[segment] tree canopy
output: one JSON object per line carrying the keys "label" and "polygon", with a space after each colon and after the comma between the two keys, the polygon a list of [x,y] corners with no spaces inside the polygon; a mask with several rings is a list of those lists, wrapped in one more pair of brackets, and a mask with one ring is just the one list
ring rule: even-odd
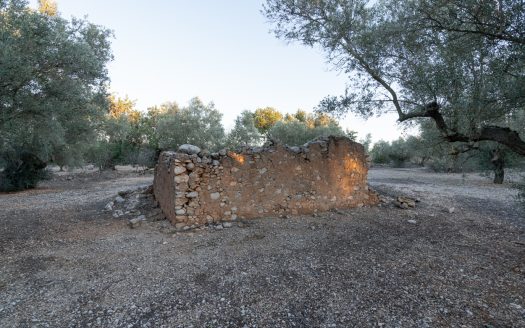
{"label": "tree canopy", "polygon": [[29,9],[27,1],[21,0],[0,1],[0,156],[5,160],[20,161],[22,152],[29,152],[45,162],[53,158],[56,154],[73,156],[78,153],[83,143],[93,137],[96,125],[107,110],[106,89],[108,79],[106,65],[112,58],[110,47],[111,31],[83,20],[74,19],[69,21],[60,17],[49,1],[41,1],[41,11]]}
{"label": "tree canopy", "polygon": [[517,131],[511,129],[513,118],[525,110],[525,2],[518,0],[481,1],[475,0],[410,0],[406,1],[384,0],[373,1],[357,0],[267,0],[263,12],[273,22],[276,35],[284,39],[323,49],[329,61],[339,70],[348,74],[350,78],[346,94],[341,96],[329,96],[320,102],[319,109],[326,112],[343,113],[349,110],[367,117],[395,110],[401,122],[429,118],[433,120],[442,138],[450,142],[463,142],[467,147],[476,148],[479,141],[494,141],[521,155],[525,155],[525,143]]}
{"label": "tree canopy", "polygon": [[325,125],[313,126],[299,120],[293,120],[291,121],[278,121],[268,132],[268,136],[274,140],[290,146],[299,146],[318,137],[325,136],[346,136],[355,139],[352,134],[345,133],[341,127],[335,122],[331,122]]}
{"label": "tree canopy", "polygon": [[261,144],[266,139],[270,139],[291,146],[302,145],[307,142],[321,136],[335,135],[340,136],[345,136],[355,139],[355,132],[351,131],[343,131],[337,120],[324,113],[310,113],[300,109],[293,113],[289,113],[283,114],[275,108],[269,107],[256,109],[255,112],[248,111],[244,111],[236,118],[234,127],[227,137],[227,145],[231,147],[255,145]]}
{"label": "tree canopy", "polygon": [[258,145],[262,141],[264,137],[260,132],[255,125],[255,113],[245,110],[235,119],[235,124],[233,128],[228,135],[227,141],[227,145],[231,147],[239,146],[243,146]]}
{"label": "tree canopy", "polygon": [[271,107],[267,107],[263,108],[259,108],[255,110],[254,117],[254,123],[256,128],[262,133],[267,133],[269,129],[279,121],[283,119],[283,115],[277,110]]}
{"label": "tree canopy", "polygon": [[213,103],[206,105],[198,98],[193,98],[187,107],[178,109],[178,106],[167,112],[159,118],[157,130],[157,135],[159,139],[159,145],[161,149],[167,149],[176,150],[181,144],[188,143],[196,145],[204,149],[215,150],[219,148],[224,143],[225,133],[222,123],[222,114],[216,109]]}
{"label": "tree canopy", "polygon": [[56,2],[52,0],[40,0],[38,1],[39,5],[39,9],[40,13],[45,14],[51,16],[55,16],[58,14],[58,10]]}
{"label": "tree canopy", "polygon": [[73,144],[92,133],[96,118],[100,117],[107,111],[106,92],[107,73],[106,64],[112,58],[109,41],[111,33],[107,30],[83,20],[68,21],[57,16],[50,16],[28,9],[24,0],[0,1],[0,152],[22,148],[35,152],[44,162],[50,158],[54,147]]}

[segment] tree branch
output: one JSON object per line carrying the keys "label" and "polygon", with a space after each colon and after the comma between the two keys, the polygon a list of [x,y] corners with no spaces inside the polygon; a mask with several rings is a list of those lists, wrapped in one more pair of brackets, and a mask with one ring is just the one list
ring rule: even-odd
{"label": "tree branch", "polygon": [[427,117],[433,119],[438,129],[441,133],[443,138],[449,142],[457,142],[474,143],[480,141],[493,141],[506,146],[515,152],[525,157],[525,141],[520,138],[519,133],[509,128],[490,125],[481,127],[477,134],[470,136],[466,135],[448,127],[441,113],[439,104],[435,102],[431,102],[425,106],[420,111],[416,111],[406,114],[399,118],[400,122],[419,117]]}

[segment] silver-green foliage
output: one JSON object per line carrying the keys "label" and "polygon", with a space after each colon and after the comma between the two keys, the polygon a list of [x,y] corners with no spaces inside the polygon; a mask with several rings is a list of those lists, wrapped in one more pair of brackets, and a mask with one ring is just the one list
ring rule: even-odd
{"label": "silver-green foliage", "polygon": [[294,120],[290,121],[278,121],[268,132],[269,138],[290,146],[295,146],[302,145],[318,137],[331,135],[336,136],[349,136],[337,123],[331,122],[327,125],[311,126],[298,120]]}
{"label": "silver-green foliage", "polygon": [[195,145],[203,149],[216,150],[225,144],[225,132],[221,121],[222,115],[215,107],[213,103],[206,105],[198,98],[193,98],[190,102],[188,106],[180,109],[176,108],[159,115],[156,132],[160,148],[164,150],[177,150],[180,145],[188,143]]}
{"label": "silver-green foliage", "polygon": [[227,146],[231,147],[244,146],[255,146],[260,144],[264,137],[255,126],[255,120],[254,113],[249,111],[245,110],[235,119],[235,124],[233,128],[230,132],[227,137]]}
{"label": "silver-green foliage", "polygon": [[106,85],[108,80],[106,65],[112,57],[109,40],[111,36],[110,31],[83,20],[75,19],[70,21],[57,16],[51,16],[29,8],[26,0],[2,0],[0,4],[0,157],[4,157],[6,175],[11,161],[24,162],[18,154],[30,153],[45,162],[52,160],[65,164],[78,161],[87,142],[94,139],[95,129],[100,119],[106,111]]}
{"label": "silver-green foliage", "polygon": [[417,137],[411,136],[405,139],[400,138],[391,142],[381,140],[375,143],[370,152],[372,162],[380,164],[390,164],[396,167],[401,167],[410,162],[415,162],[419,160],[422,155],[418,151],[418,147],[419,141]]}
{"label": "silver-green foliage", "polygon": [[112,58],[109,41],[110,31],[83,20],[66,20],[58,16],[49,16],[28,8],[26,1],[18,0],[0,1],[0,153],[23,148],[36,154],[44,161],[50,160],[57,149],[74,152],[80,144],[91,138],[98,120],[106,111],[106,91],[107,73],[106,64]]}
{"label": "silver-green foliage", "polygon": [[391,160],[389,156],[390,152],[390,143],[386,141],[382,140],[379,140],[379,141],[375,143],[370,151],[370,153],[371,159],[373,163],[382,164],[386,164],[390,163]]}
{"label": "silver-green foliage", "polygon": [[521,0],[482,1],[476,0],[377,0],[267,0],[264,11],[267,17],[275,23],[275,32],[279,37],[324,49],[328,58],[338,69],[350,76],[347,94],[341,97],[327,97],[319,107],[329,112],[344,112],[348,110],[368,116],[395,110],[400,122],[422,117],[432,119],[445,141],[472,143],[483,141],[494,141],[507,146],[518,154],[525,155],[525,141],[514,131],[510,130],[509,118],[525,109],[525,3]]}

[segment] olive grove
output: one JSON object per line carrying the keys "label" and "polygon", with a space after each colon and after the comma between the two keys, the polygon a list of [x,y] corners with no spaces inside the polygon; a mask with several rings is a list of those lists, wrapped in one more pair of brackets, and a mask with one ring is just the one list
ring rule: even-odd
{"label": "olive grove", "polygon": [[284,39],[323,49],[328,59],[336,68],[350,76],[346,94],[341,96],[329,96],[320,102],[319,110],[332,113],[343,113],[351,111],[367,117],[393,111],[397,114],[399,122],[420,122],[424,119],[431,119],[439,132],[439,138],[457,144],[457,152],[464,152],[479,148],[481,142],[493,142],[494,160],[499,168],[495,182],[501,183],[503,178],[500,152],[504,148],[525,157],[525,141],[520,137],[523,127],[513,127],[514,118],[524,112],[525,105],[525,2],[517,0],[439,0],[435,1],[419,0],[400,1],[386,0],[370,1],[358,0],[268,0],[262,11],[273,24],[276,35]]}

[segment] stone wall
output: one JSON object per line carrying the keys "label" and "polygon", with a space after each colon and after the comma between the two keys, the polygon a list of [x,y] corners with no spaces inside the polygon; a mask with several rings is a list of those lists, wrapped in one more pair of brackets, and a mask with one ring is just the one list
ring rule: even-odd
{"label": "stone wall", "polygon": [[375,193],[369,191],[367,184],[367,166],[363,146],[343,137],[330,137],[310,142],[302,147],[290,147],[279,145],[257,148],[251,148],[239,153],[223,150],[219,153],[209,154],[192,145],[182,145],[178,152],[163,152],[160,156],[155,172],[154,187],[155,196],[166,217],[181,230],[212,223],[269,216],[310,214],[336,208],[358,207],[377,203],[378,199]]}

